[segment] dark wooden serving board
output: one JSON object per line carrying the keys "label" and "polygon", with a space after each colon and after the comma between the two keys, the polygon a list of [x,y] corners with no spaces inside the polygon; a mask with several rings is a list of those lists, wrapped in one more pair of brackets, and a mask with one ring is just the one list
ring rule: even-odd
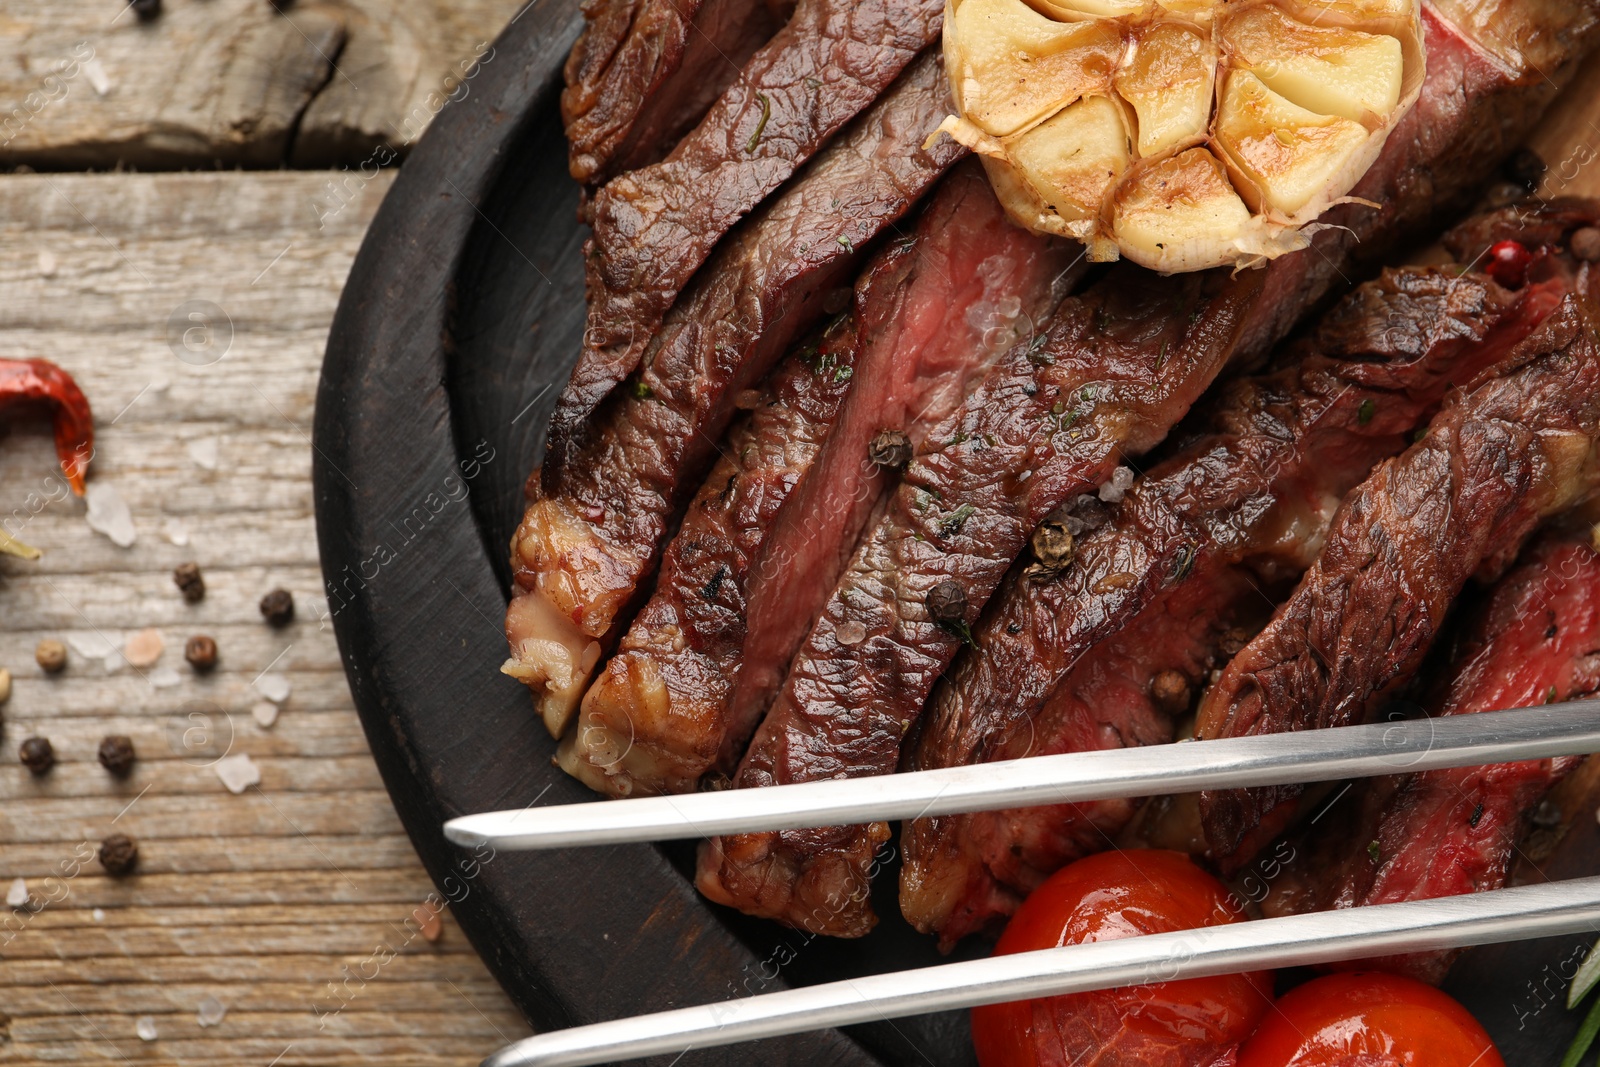
{"label": "dark wooden serving board", "polygon": [[[445,108],[405,165],[356,259],[330,338],[317,403],[314,468],[318,532],[334,623],[356,704],[393,801],[431,875],[480,953],[535,1027],[542,1030],[940,961],[931,944],[897,919],[893,877],[879,879],[880,929],[857,943],[812,939],[708,905],[689,884],[692,848],[676,846],[474,856],[445,842],[439,828],[447,818],[474,811],[592,799],[585,789],[550,766],[553,747],[521,686],[497,672],[506,652],[500,627],[509,581],[506,546],[522,510],[522,483],[539,455],[544,424],[578,349],[584,315],[576,186],[567,175],[557,100],[560,66],[580,26],[579,0],[537,0],[511,23],[467,84],[467,96]],[[692,1053],[663,1063],[963,1067],[973,1063],[964,1013],[949,1013]],[[1468,956],[1452,982],[1520,1064],[1554,1063],[1576,1022],[1556,1004],[1529,1015],[1525,986],[1572,952],[1573,938]],[[1584,819],[1583,847],[1595,845],[1593,819]]]}

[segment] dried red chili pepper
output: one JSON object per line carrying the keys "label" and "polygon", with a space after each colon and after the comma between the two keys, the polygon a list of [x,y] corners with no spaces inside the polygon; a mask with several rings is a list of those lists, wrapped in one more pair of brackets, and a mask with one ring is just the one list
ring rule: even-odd
{"label": "dried red chili pepper", "polygon": [[93,428],[92,413],[87,399],[69,374],[46,360],[18,360],[0,359],[0,412],[15,405],[39,401],[52,409],[56,449],[64,472],[75,494],[82,496],[85,490],[84,480],[93,450]]}

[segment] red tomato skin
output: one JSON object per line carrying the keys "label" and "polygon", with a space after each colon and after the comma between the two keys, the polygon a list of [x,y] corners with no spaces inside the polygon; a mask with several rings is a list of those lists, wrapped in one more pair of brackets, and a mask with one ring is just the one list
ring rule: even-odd
{"label": "red tomato skin", "polygon": [[1466,1009],[1442,991],[1413,979],[1382,972],[1342,972],[1310,981],[1286,994],[1240,1051],[1237,1067],[1506,1067],[1486,1032]]}
{"label": "red tomato skin", "polygon": [[[1061,1067],[1091,1063],[1098,1067],[1230,1067],[1232,1050],[1251,1032],[1271,1005],[1271,972],[1250,974],[1183,980],[976,1008],[972,1014],[973,1033],[981,1067]],[[1225,888],[1182,853],[1150,850],[1105,852],[1080,860],[1052,876],[1017,910],[996,947],[996,955],[1102,940],[1227,924],[1243,917]]]}

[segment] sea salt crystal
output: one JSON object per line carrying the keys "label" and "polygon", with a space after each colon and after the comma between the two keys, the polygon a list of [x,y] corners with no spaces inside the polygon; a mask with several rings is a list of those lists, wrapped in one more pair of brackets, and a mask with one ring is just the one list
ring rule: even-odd
{"label": "sea salt crystal", "polygon": [[188,443],[186,447],[186,451],[192,461],[205,470],[212,471],[218,469],[220,441],[218,437],[213,436],[194,440]]}
{"label": "sea salt crystal", "polygon": [[278,716],[279,708],[274,702],[263,700],[254,704],[251,709],[252,716],[257,724],[263,728],[272,728]]}
{"label": "sea salt crystal", "polygon": [[218,1025],[223,1019],[226,1013],[226,1009],[222,1002],[213,996],[207,996],[200,1001],[198,1007],[198,1024],[203,1027],[212,1027]]}
{"label": "sea salt crystal", "polygon": [[865,626],[857,620],[847,620],[839,625],[836,631],[836,638],[839,644],[849,646],[859,644],[868,635]]}
{"label": "sea salt crystal", "polygon": [[136,1035],[142,1040],[148,1042],[154,1041],[159,1037],[155,1019],[149,1015],[142,1015],[137,1018],[135,1024]]}
{"label": "sea salt crystal", "polygon": [[66,635],[66,641],[81,658],[93,660],[103,659],[118,652],[118,645],[104,631],[90,631],[86,632],[71,632]]}
{"label": "sea salt crystal", "polygon": [[276,673],[266,673],[257,678],[253,684],[255,689],[268,700],[280,705],[287,700],[291,691],[291,683],[284,675]]}
{"label": "sea salt crystal", "polygon": [[92,482],[88,485],[86,494],[88,504],[86,520],[91,529],[103,534],[120,547],[129,547],[135,542],[137,535],[129,507],[114,487],[104,482]]}
{"label": "sea salt crystal", "polygon": [[105,911],[101,908],[97,907],[92,910],[91,915],[94,922],[103,922],[105,918]]}
{"label": "sea salt crystal", "polygon": [[162,531],[165,538],[172,544],[179,546],[188,546],[190,539],[186,526],[181,520],[174,518],[168,518],[163,524]]}
{"label": "sea salt crystal", "polygon": [[146,676],[147,681],[153,688],[160,689],[178,687],[182,682],[182,676],[173,668],[169,666],[161,666],[153,669]]}
{"label": "sea salt crystal", "polygon": [[38,253],[37,262],[37,269],[40,276],[48,278],[54,276],[57,270],[57,261],[55,255],[48,250],[42,250]]}
{"label": "sea salt crystal", "polygon": [[1126,492],[1132,485],[1134,478],[1133,470],[1125,466],[1119,466],[1114,471],[1110,480],[1099,488],[1098,496],[1101,501],[1108,503],[1116,503],[1122,500]]}
{"label": "sea salt crystal", "polygon": [[164,641],[160,632],[153,628],[148,628],[134,634],[125,641],[122,654],[129,664],[142,668],[154,665],[160,658],[164,650]]}
{"label": "sea salt crystal", "polygon": [[250,785],[259,785],[261,778],[259,767],[245,754],[241,754],[225,757],[217,761],[213,766],[215,773],[229,791],[234,794],[242,794]]}
{"label": "sea salt crystal", "polygon": [[19,877],[10,884],[4,902],[13,909],[19,909],[25,907],[29,900],[29,891],[24,879]]}
{"label": "sea salt crystal", "polygon": [[81,64],[81,69],[97,95],[104,96],[111,90],[112,84],[105,70],[98,57],[92,56]]}

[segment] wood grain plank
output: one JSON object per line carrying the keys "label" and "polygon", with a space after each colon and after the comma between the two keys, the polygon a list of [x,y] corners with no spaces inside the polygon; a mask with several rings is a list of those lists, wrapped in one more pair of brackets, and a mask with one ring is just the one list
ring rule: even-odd
{"label": "wood grain plank", "polygon": [[[42,911],[0,911],[0,1063],[76,1063],[124,1058],[167,1063],[288,1063],[466,1064],[528,1031],[447,913],[437,944],[415,936],[412,911],[435,893],[396,817],[352,709],[317,564],[308,435],[323,340],[360,237],[393,176],[388,172],[329,191],[327,173],[40,175],[0,178],[0,356],[48,356],[74,373],[96,408],[99,439],[91,481],[114,487],[130,507],[139,538],[124,549],[87,527],[84,503],[62,493],[46,423],[23,419],[0,439],[0,524],[47,553],[37,564],[0,560],[0,664],[16,675],[0,744],[0,886],[23,876]],[[73,652],[62,675],[46,676],[31,659],[40,638],[101,639],[115,647],[148,626],[161,632],[165,648],[156,668],[115,668]],[[168,319],[195,299],[220,307],[232,342],[215,363],[184,363],[168,340]],[[110,830],[128,831],[142,842],[139,873],[119,880],[80,860]],[[261,786],[233,796],[208,764],[223,751],[248,754],[262,773]],[[272,728],[258,726],[249,709],[263,698],[252,683],[269,668],[292,685]],[[17,763],[15,745],[34,732],[51,738],[60,760],[51,775],[36,779]],[[96,746],[108,732],[131,736],[139,759],[124,781],[97,765]],[[282,631],[264,625],[256,601],[276,585],[294,592],[298,619]],[[221,659],[212,675],[195,675],[181,657],[184,640],[201,632],[217,640]],[[192,559],[204,569],[207,598],[187,605],[170,579],[173,566]],[[335,995],[382,943],[398,953],[350,997]],[[199,1028],[195,1008],[209,994],[231,1006],[220,1027]],[[186,743],[191,712],[209,716],[212,745]],[[157,1016],[159,1040],[139,1042],[132,1029],[138,1014]],[[204,6],[168,0],[175,33]],[[412,552],[426,552],[426,522],[413,518]],[[152,686],[157,667],[175,671],[177,685]],[[72,0],[57,12],[68,21],[89,8]]]}
{"label": "wood grain plank", "polygon": [[494,62],[491,41],[527,0],[477,0],[408,4],[393,0],[306,0],[278,9],[260,0],[165,0],[160,17],[142,22],[123,4],[94,0],[57,0],[48,4],[10,4],[0,14],[0,33],[9,43],[0,68],[0,163],[44,168],[209,166],[214,162],[252,166],[320,166],[392,162],[410,146],[452,96],[460,99],[471,92],[474,65]]}

